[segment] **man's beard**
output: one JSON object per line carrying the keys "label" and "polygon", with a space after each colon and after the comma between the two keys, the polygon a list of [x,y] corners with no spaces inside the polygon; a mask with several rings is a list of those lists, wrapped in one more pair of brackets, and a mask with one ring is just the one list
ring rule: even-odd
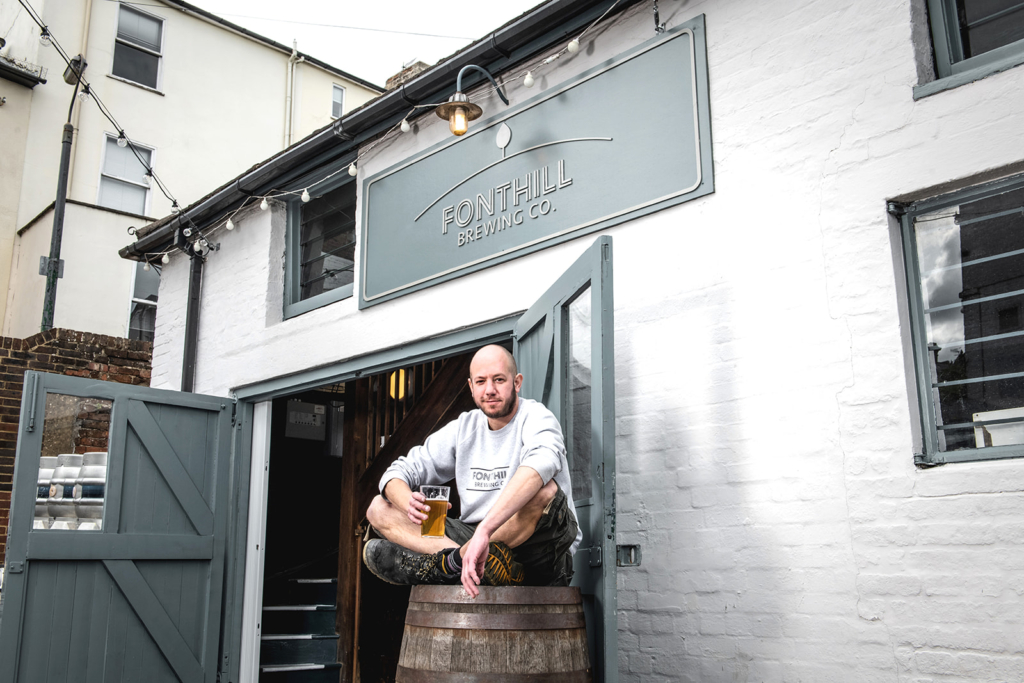
{"label": "man's beard", "polygon": [[[500,419],[512,414],[516,406],[517,394],[513,393],[508,400],[496,408],[490,408],[481,406],[481,409],[488,418]],[[494,412],[489,412],[490,410]]]}

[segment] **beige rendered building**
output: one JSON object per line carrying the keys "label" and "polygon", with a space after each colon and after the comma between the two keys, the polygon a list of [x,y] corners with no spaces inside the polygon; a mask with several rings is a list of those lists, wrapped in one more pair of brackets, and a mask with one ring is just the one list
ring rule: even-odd
{"label": "beige rendered building", "polygon": [[[116,256],[130,226],[142,226],[173,211],[172,202],[145,171],[147,163],[180,206],[187,206],[218,185],[380,94],[381,88],[291,48],[248,31],[188,3],[159,0],[142,5],[85,0],[0,3],[0,30],[7,30],[0,52],[0,259],[0,315],[3,336],[25,337],[39,331],[46,279],[39,274],[40,258],[49,254],[61,150],[62,127],[69,115],[75,131],[72,143],[62,249],[64,275],[58,284],[53,326],[117,336],[152,339],[159,266],[145,270]],[[87,64],[82,76],[92,95],[74,97],[75,87],[61,78],[67,66],[56,46],[60,45],[70,58],[81,53]],[[46,27],[55,44],[46,45],[33,13]],[[120,126],[120,131],[101,111],[101,102]],[[122,130],[133,145],[117,145]]]}

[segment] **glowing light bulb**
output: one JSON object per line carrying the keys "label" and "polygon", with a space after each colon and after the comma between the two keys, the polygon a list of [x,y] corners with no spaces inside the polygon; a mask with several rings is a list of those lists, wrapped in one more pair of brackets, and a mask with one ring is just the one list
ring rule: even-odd
{"label": "glowing light bulb", "polygon": [[405,133],[409,133],[411,130],[411,126],[407,120],[403,119],[401,123],[400,128],[401,132]]}
{"label": "glowing light bulb", "polygon": [[150,263],[147,260],[144,264],[143,269],[145,271],[150,271],[151,269]]}
{"label": "glowing light bulb", "polygon": [[309,202],[311,198],[307,187],[302,193],[300,197],[301,201],[304,203]]}
{"label": "glowing light bulb", "polygon": [[466,110],[462,107],[454,107],[449,118],[450,130],[454,135],[459,136],[464,135],[468,129],[468,120],[466,114]]}
{"label": "glowing light bulb", "polygon": [[532,72],[528,72],[525,77],[523,81],[524,86],[528,88],[532,88],[535,83],[535,80],[532,74]]}
{"label": "glowing light bulb", "polygon": [[269,206],[269,205],[266,198],[263,198],[259,206],[261,210],[267,210]]}
{"label": "glowing light bulb", "polygon": [[121,131],[116,141],[117,146],[121,148],[127,147],[128,143],[127,139],[123,131]]}
{"label": "glowing light bulb", "polygon": [[235,227],[235,226],[231,218],[228,218],[228,219],[225,226],[228,231],[232,231]]}
{"label": "glowing light bulb", "polygon": [[52,40],[48,30],[45,26],[41,31],[39,41],[40,39],[40,44],[44,47],[50,47],[52,44]]}
{"label": "glowing light bulb", "polygon": [[161,260],[163,264],[169,264],[170,262],[169,254],[165,253],[162,257]]}
{"label": "glowing light bulb", "polygon": [[567,48],[569,52],[574,54],[579,51],[580,44],[578,39],[574,39],[569,42]]}
{"label": "glowing light bulb", "polygon": [[358,174],[358,170],[356,165],[353,161],[353,163],[351,163],[348,169],[348,174],[353,177],[354,177]]}

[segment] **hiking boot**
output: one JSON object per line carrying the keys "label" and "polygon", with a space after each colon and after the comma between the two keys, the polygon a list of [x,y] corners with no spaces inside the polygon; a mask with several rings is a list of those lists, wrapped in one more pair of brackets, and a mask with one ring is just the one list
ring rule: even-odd
{"label": "hiking boot", "polygon": [[417,553],[385,539],[372,539],[364,544],[363,553],[364,564],[374,575],[386,582],[396,585],[417,585],[421,584],[444,585],[452,585],[460,582],[461,577],[459,573],[448,574],[444,569],[444,551],[428,554]]}
{"label": "hiking boot", "polygon": [[525,578],[525,571],[522,565],[514,559],[512,551],[504,542],[491,542],[489,546],[489,554],[486,561],[482,585],[499,586],[512,586],[523,585]]}

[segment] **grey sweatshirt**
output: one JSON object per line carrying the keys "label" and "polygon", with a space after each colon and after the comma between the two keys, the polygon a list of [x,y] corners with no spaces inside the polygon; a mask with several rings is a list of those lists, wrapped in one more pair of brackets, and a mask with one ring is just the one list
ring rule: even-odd
{"label": "grey sweatshirt", "polygon": [[[543,404],[529,399],[519,399],[517,413],[505,427],[496,431],[490,430],[486,416],[478,409],[466,412],[427,438],[424,444],[411,449],[407,455],[398,458],[386,471],[379,482],[381,493],[392,478],[402,479],[414,491],[424,484],[441,484],[455,478],[462,506],[462,522],[479,523],[498,499],[505,484],[520,466],[530,467],[540,475],[545,485],[553,478],[566,495],[569,509],[575,515],[569,471],[561,428],[556,418]],[[582,538],[581,530],[570,549],[575,552]]]}

